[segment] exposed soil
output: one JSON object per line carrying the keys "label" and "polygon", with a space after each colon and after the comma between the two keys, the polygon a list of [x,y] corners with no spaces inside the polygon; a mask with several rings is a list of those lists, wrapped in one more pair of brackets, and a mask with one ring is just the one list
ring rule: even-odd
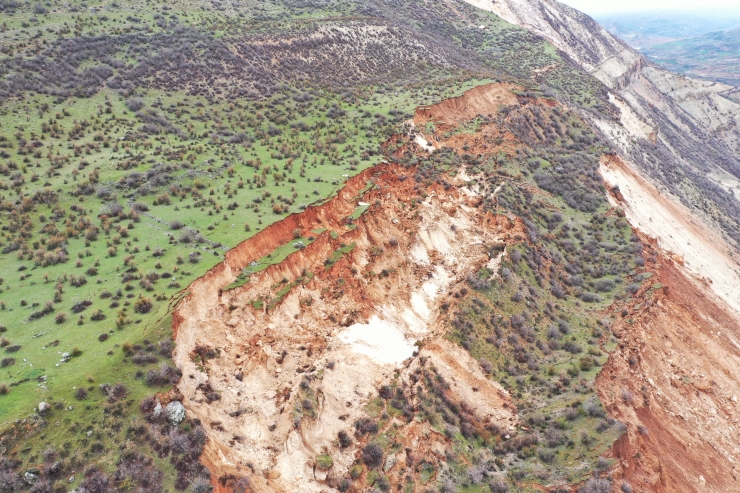
{"label": "exposed soil", "polygon": [[734,373],[740,362],[740,325],[737,318],[712,297],[704,294],[705,288],[694,281],[662,252],[656,252],[655,275],[626,309],[630,313],[618,319],[614,329],[620,338],[619,346],[597,378],[596,386],[609,413],[628,425],[628,431],[614,446],[614,455],[619,461],[614,473],[627,477],[637,491],[682,492],[708,491],[717,492],[740,491],[738,480],[738,446],[740,435],[737,425],[740,414],[737,405],[740,385]]}
{"label": "exposed soil", "polygon": [[[325,482],[344,474],[355,461],[357,446],[341,450],[335,444],[339,430],[349,430],[378,388],[399,370],[406,376],[411,356],[418,351],[413,341],[423,338],[426,342],[421,352],[451,384],[451,394],[472,406],[480,417],[506,430],[515,425],[515,410],[503,388],[486,378],[467,352],[441,338],[444,334],[437,322],[440,305],[466,276],[490,261],[486,245],[522,241],[525,237],[522,223],[479,211],[480,198],[434,185],[420,196],[413,181],[404,178],[414,171],[383,164],[350,180],[337,197],[274,225],[230,251],[225,262],[191,286],[176,315],[177,351],[174,358],[184,373],[180,386],[188,411],[205,423],[210,439],[204,456],[216,477],[249,475],[257,491],[321,491]],[[307,233],[320,227],[327,228],[311,245],[251,278],[245,286],[218,294],[220,289],[232,282],[243,267],[290,240],[296,227]],[[416,422],[403,426],[404,443],[418,454],[434,448],[443,459],[445,450],[436,444],[447,440]],[[221,355],[199,366],[192,355],[197,345],[217,349]],[[330,452],[335,462],[328,474],[315,468],[316,455]],[[373,205],[351,227],[346,219],[360,201]],[[314,399],[316,408],[306,412],[295,413],[306,399]],[[280,302],[275,303],[276,293],[300,278]],[[326,263],[333,255],[344,246],[346,251],[335,263]],[[358,196],[369,179],[375,184],[372,190]],[[311,382],[310,397],[300,383],[306,379]],[[204,389],[212,389],[221,395],[214,401]],[[262,309],[255,310],[255,300],[264,300]]]}
{"label": "exposed soil", "polygon": [[619,339],[619,345],[597,378],[596,387],[609,413],[626,424],[629,431],[614,445],[613,454],[618,461],[612,475],[626,478],[637,491],[674,492],[719,492],[740,491],[738,475],[740,432],[737,425],[740,414],[737,403],[740,385],[734,373],[740,362],[740,318],[737,311],[735,276],[738,268],[721,238],[669,196],[662,195],[617,156],[606,156],[602,163],[602,172],[609,186],[620,185],[611,198],[624,208],[632,225],[658,239],[644,236],[646,267],[654,274],[630,300],[612,310],[617,319],[613,331]]}

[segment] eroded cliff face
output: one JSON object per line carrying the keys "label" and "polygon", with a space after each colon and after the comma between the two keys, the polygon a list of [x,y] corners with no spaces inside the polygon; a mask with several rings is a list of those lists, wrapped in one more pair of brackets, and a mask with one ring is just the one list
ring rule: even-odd
{"label": "eroded cliff face", "polygon": [[[355,463],[356,445],[336,451],[337,434],[364,415],[363,406],[394,373],[408,376],[413,369],[411,356],[429,359],[446,379],[455,382],[452,393],[472,405],[480,417],[506,429],[517,422],[506,391],[483,375],[477,363],[463,350],[443,338],[444,330],[437,322],[440,303],[466,276],[490,261],[486,245],[524,240],[522,223],[480,211],[480,199],[443,187],[430,188],[421,202],[412,201],[414,181],[405,179],[410,170],[384,165],[351,180],[339,196],[259,234],[234,249],[224,264],[189,288],[190,293],[178,309],[176,358],[184,374],[180,387],[188,410],[206,424],[210,438],[206,453],[217,477],[251,475],[255,489],[267,491],[320,491],[326,488],[327,473],[316,466],[317,455],[332,452],[331,476],[340,477]],[[250,262],[289,241],[297,228],[303,237],[318,236],[310,245],[290,255],[286,260],[252,276],[243,287],[218,293]],[[417,454],[432,453],[443,454],[444,446],[428,451],[448,439],[425,426],[414,424],[404,426],[405,443]],[[221,355],[205,363],[193,357],[198,347],[219,348]],[[360,204],[368,210],[353,221],[346,221]],[[319,384],[308,388],[305,378],[320,374]],[[423,339],[426,343],[421,351],[414,343]]]}
{"label": "eroded cliff face", "polygon": [[646,248],[653,261],[649,268],[655,275],[631,300],[614,308],[618,319],[613,328],[620,342],[597,379],[597,389],[610,414],[627,424],[628,432],[614,445],[613,456],[618,461],[612,473],[617,477],[627,478],[636,491],[675,492],[727,492],[740,490],[738,470],[740,431],[737,426],[740,413],[737,403],[740,387],[735,370],[740,362],[740,326],[738,317],[701,282],[692,277],[654,243]]}

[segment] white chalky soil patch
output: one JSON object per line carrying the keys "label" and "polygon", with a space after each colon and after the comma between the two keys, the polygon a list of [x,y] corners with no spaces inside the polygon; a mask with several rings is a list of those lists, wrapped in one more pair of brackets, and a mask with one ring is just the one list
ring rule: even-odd
{"label": "white chalky soil patch", "polygon": [[367,324],[354,324],[343,331],[338,335],[339,339],[350,346],[354,352],[367,356],[379,364],[398,364],[411,357],[415,349],[414,339],[407,339],[402,329],[393,322],[381,319],[377,315],[373,315]]}

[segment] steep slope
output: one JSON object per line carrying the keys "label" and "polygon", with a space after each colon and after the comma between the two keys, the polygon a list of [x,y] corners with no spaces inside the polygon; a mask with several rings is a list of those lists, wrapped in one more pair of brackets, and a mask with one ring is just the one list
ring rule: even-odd
{"label": "steep slope", "polygon": [[[336,197],[277,223],[227,253],[226,260],[192,285],[173,315],[177,346],[174,358],[184,374],[176,394],[165,397],[181,399],[191,416],[203,423],[208,438],[204,459],[214,473],[215,486],[228,491],[248,482],[255,491],[320,491],[328,487],[345,491],[363,491],[369,486],[421,491],[436,484],[449,489],[470,485],[542,484],[552,489],[583,481],[609,463],[602,456],[625,429],[604,414],[593,383],[612,343],[603,312],[644,269],[633,254],[642,247],[621,216],[607,203],[597,175],[598,157],[605,148],[577,116],[550,99],[539,99],[508,83],[481,85],[458,97],[418,109],[405,134],[393,137],[384,147],[395,164],[380,165],[350,179]],[[287,257],[281,254],[287,245],[295,247]]]}
{"label": "steep slope", "polygon": [[[206,454],[219,478],[251,474],[256,488],[274,491],[321,491],[328,474],[316,465],[317,456],[332,452],[337,435],[364,416],[363,402],[398,371],[406,372],[412,356],[434,361],[444,377],[455,383],[452,392],[466,400],[483,418],[506,430],[516,423],[506,391],[484,377],[469,355],[443,339],[437,299],[490,259],[485,246],[513,236],[524,239],[523,225],[477,211],[466,195],[438,187],[417,208],[404,210],[403,203],[413,199],[414,180],[405,180],[404,169],[382,165],[352,179],[339,195],[325,204],[285,220],[229,252],[226,262],[190,287],[190,294],[178,308],[175,323],[178,343],[175,360],[186,375],[179,387],[189,410],[209,427]],[[295,228],[310,236],[312,230],[325,229],[312,244],[256,275],[242,288],[220,292],[252,259],[268,254],[281,240],[291,242]],[[353,464],[357,447],[346,447],[333,454],[332,478],[344,476]],[[195,356],[201,347],[218,348],[221,355],[205,363]],[[345,221],[357,207],[357,200],[368,201],[369,210],[350,224]],[[413,342],[421,337],[428,341],[420,352]]]}
{"label": "steep slope", "polygon": [[582,114],[598,127],[615,148],[635,167],[648,176],[661,190],[669,192],[736,242],[740,239],[737,219],[740,215],[740,204],[736,196],[740,177],[740,104],[733,95],[737,89],[724,84],[698,80],[671,73],[656,66],[609,33],[590,18],[578,11],[553,0],[466,0],[471,4],[493,12],[510,22],[523,27],[546,38],[606,86],[610,92],[609,101],[621,114],[621,122],[615,122],[601,113],[583,109]]}

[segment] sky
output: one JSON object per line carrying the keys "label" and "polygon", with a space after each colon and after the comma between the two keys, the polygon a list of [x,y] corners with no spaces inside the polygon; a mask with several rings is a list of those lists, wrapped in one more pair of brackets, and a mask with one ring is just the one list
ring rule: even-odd
{"label": "sky", "polygon": [[608,13],[620,13],[646,11],[658,12],[662,11],[669,12],[692,11],[699,12],[709,10],[720,11],[724,10],[737,12],[740,8],[740,0],[703,0],[699,3],[701,7],[697,7],[697,0],[578,0],[559,0],[562,2],[592,16]]}

